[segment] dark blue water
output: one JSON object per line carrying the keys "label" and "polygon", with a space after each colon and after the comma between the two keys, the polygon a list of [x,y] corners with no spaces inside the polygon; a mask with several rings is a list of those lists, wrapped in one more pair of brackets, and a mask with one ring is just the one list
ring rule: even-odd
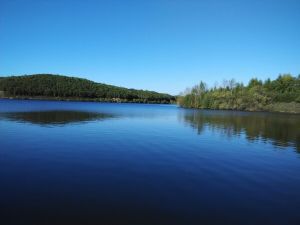
{"label": "dark blue water", "polygon": [[41,225],[72,224],[128,224],[132,225],[183,224],[228,224],[233,225],[274,224],[300,225],[300,115],[294,115],[263,113],[251,113],[227,111],[191,110],[181,109],[171,105],[114,104],[70,102],[0,100],[0,224],[7,225],[37,224]]}

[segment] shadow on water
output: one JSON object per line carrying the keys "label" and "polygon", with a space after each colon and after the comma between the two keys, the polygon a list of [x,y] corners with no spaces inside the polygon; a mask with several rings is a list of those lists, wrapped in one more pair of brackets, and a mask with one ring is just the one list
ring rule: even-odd
{"label": "shadow on water", "polygon": [[100,121],[113,118],[115,117],[115,115],[107,113],[88,112],[82,111],[54,110],[56,111],[44,111],[22,112],[16,112],[4,113],[0,114],[0,118],[3,118],[12,121],[23,123],[27,123],[34,124],[42,126],[63,126],[69,124],[78,124],[93,121]]}
{"label": "shadow on water", "polygon": [[295,147],[300,154],[300,115],[293,115],[274,113],[254,113],[227,111],[196,110],[186,110],[179,113],[179,120],[180,120],[194,128],[200,134],[206,130],[213,132],[217,132],[228,137],[237,136],[244,134],[248,140],[252,142],[257,140],[261,140],[265,142],[269,142],[278,147]]}

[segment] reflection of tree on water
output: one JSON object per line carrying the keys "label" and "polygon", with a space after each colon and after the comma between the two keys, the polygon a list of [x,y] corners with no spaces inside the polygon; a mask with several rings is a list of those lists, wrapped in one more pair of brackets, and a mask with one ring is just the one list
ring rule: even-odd
{"label": "reflection of tree on water", "polygon": [[225,111],[186,110],[180,113],[180,119],[192,126],[200,135],[203,130],[208,129],[214,132],[220,132],[228,136],[237,136],[244,133],[246,135],[247,139],[251,141],[259,139],[266,141],[271,141],[271,143],[277,146],[291,146],[296,147],[299,152],[300,150],[300,116],[298,115],[277,114],[267,113],[249,113]]}
{"label": "reflection of tree on water", "polygon": [[21,122],[25,122],[33,124],[44,125],[64,125],[72,123],[81,123],[90,121],[101,120],[109,119],[114,117],[112,114],[92,112],[76,111],[35,111],[33,112],[18,112],[6,113],[0,114],[0,117],[3,117],[9,120]]}

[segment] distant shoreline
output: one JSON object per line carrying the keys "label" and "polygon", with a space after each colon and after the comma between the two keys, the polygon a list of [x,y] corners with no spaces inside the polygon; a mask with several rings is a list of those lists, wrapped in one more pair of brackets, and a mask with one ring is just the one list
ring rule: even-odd
{"label": "distant shoreline", "polygon": [[[206,108],[199,108],[179,106],[182,108],[186,109],[203,110],[223,111],[227,111],[246,112],[257,112],[276,113],[285,114],[300,115],[300,103],[296,103],[292,102],[293,103],[279,103],[266,106],[266,109],[260,109],[262,110],[255,109],[251,110],[233,109],[224,109]],[[296,110],[291,110],[291,106]],[[282,108],[289,109],[287,110],[283,110]]]}
{"label": "distant shoreline", "polygon": [[115,98],[115,99],[92,98],[67,98],[57,97],[33,96],[0,96],[0,99],[19,100],[31,100],[50,101],[64,101],[69,102],[88,102],[117,103],[127,103],[146,104],[159,104],[170,105],[174,105],[176,104],[175,100],[174,102],[166,102],[148,101],[144,101],[140,99],[135,99],[131,101],[132,100],[119,99]]}
{"label": "distant shoreline", "polygon": [[[51,101],[74,102],[87,102],[110,103],[120,103],[143,104],[154,104],[173,105],[177,105],[181,108],[184,109],[205,110],[222,111],[226,111],[249,112],[261,112],[274,113],[287,114],[300,115],[300,104],[298,103],[280,103],[274,104],[269,106],[269,109],[261,110],[250,110],[228,109],[220,109],[206,108],[202,108],[184,107],[179,105],[175,102],[165,103],[156,102],[134,101],[130,101],[122,99],[93,99],[81,98],[83,99],[77,98],[63,98],[45,97],[19,96],[16,96],[12,97],[0,97],[0,101],[1,99],[16,100],[28,100]],[[290,110],[292,109],[294,105],[295,110]],[[290,109],[288,110],[282,110],[282,108],[286,109]]]}

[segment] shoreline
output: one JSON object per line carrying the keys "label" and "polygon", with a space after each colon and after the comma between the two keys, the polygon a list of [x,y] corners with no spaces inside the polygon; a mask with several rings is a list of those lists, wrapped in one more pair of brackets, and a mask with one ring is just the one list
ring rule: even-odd
{"label": "shoreline", "polygon": [[271,108],[268,110],[269,109],[257,110],[252,110],[230,109],[225,109],[203,108],[197,108],[180,106],[178,103],[174,102],[160,102],[150,101],[152,102],[139,100],[137,99],[132,101],[120,99],[107,99],[97,98],[93,99],[83,98],[70,98],[48,97],[29,97],[25,96],[5,97],[1,96],[0,99],[17,100],[33,100],[46,101],[79,102],[89,102],[110,103],[119,103],[124,104],[122,103],[141,104],[155,104],[172,105],[176,105],[181,108],[183,109],[202,110],[225,111],[249,112],[256,112],[275,113],[293,115],[300,115],[300,104],[298,103],[279,103],[274,105],[281,105],[290,106],[292,105],[296,107],[296,111],[291,110],[289,111],[275,110]]}
{"label": "shoreline", "polygon": [[49,101],[57,101],[76,102],[90,102],[109,103],[123,103],[142,104],[156,104],[173,105],[177,103],[175,102],[170,102],[164,101],[166,102],[151,101],[147,101],[140,99],[127,100],[123,99],[116,98],[114,99],[94,98],[71,98],[51,97],[38,97],[18,96],[11,97],[4,96],[6,97],[1,96],[0,99],[19,100],[30,100]]}
{"label": "shoreline", "polygon": [[[270,105],[265,109],[259,110],[254,110],[256,109],[251,110],[233,109],[224,109],[206,108],[199,108],[180,106],[181,105],[177,104],[180,108],[187,109],[200,110],[204,110],[223,111],[228,111],[247,112],[252,112],[271,113],[287,114],[292,115],[300,115],[300,103],[277,103],[279,104]],[[280,106],[278,105],[283,105],[287,106],[294,105],[296,109],[295,111],[291,110],[289,111],[277,110],[273,108]],[[269,106],[269,109],[266,109],[268,108]]]}

